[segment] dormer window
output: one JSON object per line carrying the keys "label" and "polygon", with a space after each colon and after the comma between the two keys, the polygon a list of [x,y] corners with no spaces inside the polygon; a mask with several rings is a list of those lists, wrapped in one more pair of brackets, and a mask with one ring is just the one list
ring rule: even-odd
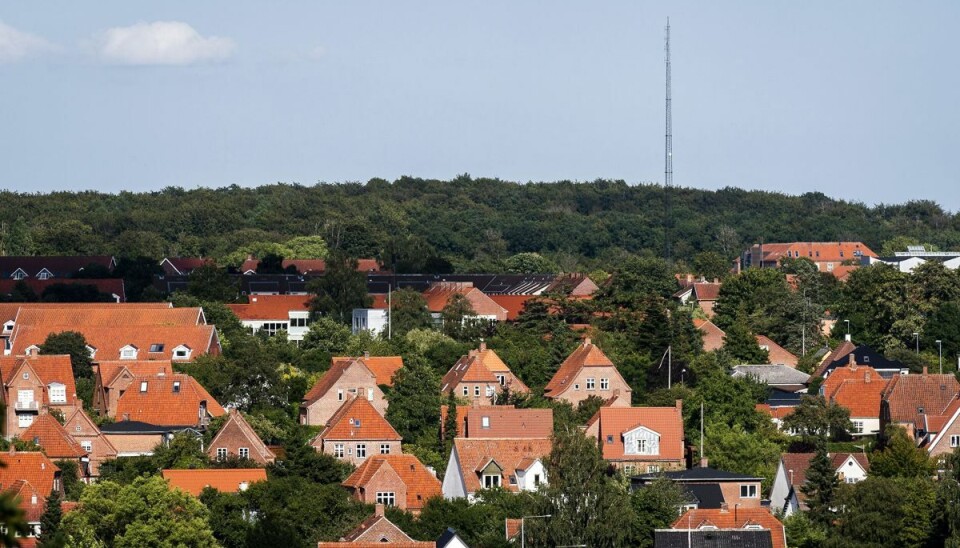
{"label": "dormer window", "polygon": [[138,354],[138,350],[135,346],[131,345],[127,345],[120,349],[120,360],[132,360],[136,359]]}
{"label": "dormer window", "polygon": [[172,358],[176,360],[186,360],[190,358],[192,351],[188,346],[184,345],[180,345],[173,349]]}
{"label": "dormer window", "polygon": [[147,391],[148,382],[146,381],[141,381],[140,386],[140,392],[142,393],[146,393]]}
{"label": "dormer window", "polygon": [[18,268],[10,277],[14,280],[22,280],[28,277],[24,270]]}
{"label": "dormer window", "polygon": [[483,416],[481,419],[481,427],[485,429],[489,429],[490,427],[490,417],[488,416]]}
{"label": "dormer window", "polygon": [[494,474],[484,474],[482,479],[484,488],[488,488],[499,487],[501,484],[501,476]]}
{"label": "dormer window", "polygon": [[64,404],[67,402],[66,395],[66,386],[61,383],[52,383],[48,386],[50,403],[55,404]]}
{"label": "dormer window", "polygon": [[39,355],[39,347],[36,345],[32,345],[25,349],[25,354],[26,356],[35,357]]}
{"label": "dormer window", "polygon": [[14,321],[10,320],[3,325],[3,331],[6,332],[11,332],[13,329],[14,325]]}
{"label": "dormer window", "polygon": [[87,345],[86,349],[91,359],[95,359],[97,349],[91,346]]}
{"label": "dormer window", "polygon": [[172,388],[172,392],[175,394],[180,393],[181,385],[180,381],[174,381],[173,384]]}
{"label": "dormer window", "polygon": [[53,274],[48,270],[44,268],[37,274],[37,278],[40,280],[47,280],[51,278],[53,278]]}
{"label": "dormer window", "polygon": [[645,427],[641,426],[623,433],[624,443],[624,453],[636,455],[659,455],[659,449],[660,435],[656,432]]}

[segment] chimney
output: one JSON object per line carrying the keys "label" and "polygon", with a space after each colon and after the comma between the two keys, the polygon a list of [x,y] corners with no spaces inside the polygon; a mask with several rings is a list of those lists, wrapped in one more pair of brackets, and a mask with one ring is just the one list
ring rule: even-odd
{"label": "chimney", "polygon": [[720,508],[720,513],[727,513],[729,512],[728,505],[726,502],[722,502]]}
{"label": "chimney", "polygon": [[9,449],[9,453],[10,455],[14,455],[16,452],[16,450],[13,443],[11,443]]}
{"label": "chimney", "polygon": [[922,375],[925,376],[928,374],[928,368],[925,364],[922,369]]}
{"label": "chimney", "polygon": [[872,379],[871,380],[871,375],[870,371],[865,371],[864,376],[864,382],[868,384],[871,383]]}
{"label": "chimney", "polygon": [[588,346],[592,344],[591,342],[591,338],[588,336],[583,339],[583,344],[584,346]]}
{"label": "chimney", "polygon": [[472,349],[468,351],[468,355],[469,357],[473,357],[477,356],[478,352],[476,349]]}
{"label": "chimney", "polygon": [[845,334],[845,341],[850,342],[852,342],[852,339],[850,334],[848,333],[849,334]]}
{"label": "chimney", "polygon": [[369,351],[364,351],[363,356],[366,359],[370,358],[370,354]]}
{"label": "chimney", "polygon": [[375,510],[374,515],[378,517],[380,517],[384,516],[384,513],[385,509],[384,504],[378,502],[375,506]]}
{"label": "chimney", "polygon": [[849,366],[851,370],[855,370],[857,369],[857,365],[856,360],[854,353],[851,352],[848,356],[848,360]]}
{"label": "chimney", "polygon": [[481,341],[479,347],[479,351],[481,352],[486,351],[487,347],[485,341]]}
{"label": "chimney", "polygon": [[703,468],[707,468],[708,466],[708,458],[706,457],[701,457],[700,462],[700,467]]}

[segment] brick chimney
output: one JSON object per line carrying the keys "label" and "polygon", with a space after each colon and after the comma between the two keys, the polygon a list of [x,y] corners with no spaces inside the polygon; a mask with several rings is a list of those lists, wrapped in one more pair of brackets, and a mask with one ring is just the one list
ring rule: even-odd
{"label": "brick chimney", "polygon": [[858,368],[857,367],[856,359],[853,353],[851,352],[848,357],[848,361],[850,369],[854,371]]}
{"label": "brick chimney", "polygon": [[925,364],[922,369],[922,375],[925,376],[928,374],[928,368]]}
{"label": "brick chimney", "polygon": [[378,502],[375,506],[375,510],[374,514],[375,516],[380,517],[384,516],[385,508],[384,504]]}
{"label": "brick chimney", "polygon": [[363,357],[366,359],[370,358],[370,354],[369,351],[365,351],[363,354]]}
{"label": "brick chimney", "polygon": [[871,383],[872,379],[871,377],[871,373],[869,370],[864,372],[864,382],[868,384]]}
{"label": "brick chimney", "polygon": [[700,462],[700,467],[703,468],[707,468],[708,466],[708,458],[706,457],[701,457]]}
{"label": "brick chimney", "polygon": [[479,351],[482,352],[487,350],[487,347],[485,341],[481,341],[479,347]]}
{"label": "brick chimney", "polygon": [[591,339],[589,336],[588,337],[584,337],[583,341],[583,345],[586,346],[588,346],[592,344]]}

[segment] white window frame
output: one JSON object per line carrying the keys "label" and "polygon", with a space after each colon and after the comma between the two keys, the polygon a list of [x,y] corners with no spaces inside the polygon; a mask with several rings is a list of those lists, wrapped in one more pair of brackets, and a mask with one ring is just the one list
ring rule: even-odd
{"label": "white window frame", "polygon": [[600,381],[600,390],[609,390],[609,378],[601,378]]}
{"label": "white window frame", "polygon": [[380,454],[383,455],[387,455],[391,454],[391,447],[389,443],[381,443],[380,446]]}
{"label": "white window frame", "polygon": [[138,353],[138,349],[131,345],[127,345],[120,349],[120,360],[136,360]]}
{"label": "white window frame", "polygon": [[493,397],[495,393],[495,390],[493,386],[488,385],[486,388],[486,397]]}
{"label": "white window frame", "polygon": [[481,419],[481,428],[485,429],[489,429],[490,427],[490,417],[488,416],[482,416]]}
{"label": "white window frame", "polygon": [[366,458],[366,445],[367,444],[363,443],[356,444],[355,455],[358,458]]}
{"label": "white window frame", "polygon": [[750,498],[750,499],[759,497],[759,490],[757,484],[740,484],[740,498]]}
{"label": "white window frame", "polygon": [[216,450],[216,461],[223,461],[227,459],[228,455],[228,449],[224,447],[218,447]]}
{"label": "white window frame", "polygon": [[344,399],[344,393],[343,389],[338,389],[337,391],[337,395],[338,401],[343,401]]}
{"label": "white window frame", "polygon": [[26,428],[30,426],[33,422],[33,415],[28,413],[24,414],[17,414],[18,420],[18,426],[21,428]]}
{"label": "white window frame", "polygon": [[374,392],[373,388],[368,388],[367,391],[367,397],[368,401],[373,401],[374,399]]}
{"label": "white window frame", "polygon": [[474,395],[475,397],[479,397],[480,395],[480,386],[478,385],[474,385]]}
{"label": "white window frame", "polygon": [[462,394],[465,398],[466,397],[469,395],[469,387],[465,385],[462,388]]}
{"label": "white window frame", "polygon": [[241,458],[249,459],[250,457],[250,451],[248,447],[239,447],[238,450],[238,456]]}
{"label": "white window frame", "polygon": [[953,448],[960,447],[960,435],[951,435],[950,438],[950,447]]}
{"label": "white window frame", "polygon": [[500,487],[502,484],[502,479],[501,475],[495,474],[483,474],[482,479],[482,484],[483,488],[487,488]]}
{"label": "white window frame", "polygon": [[860,420],[851,420],[851,434],[862,434],[864,431],[864,421]]}
{"label": "white window frame", "polygon": [[51,405],[52,404],[63,404],[67,403],[66,386],[62,383],[51,383],[48,387],[48,392]]}
{"label": "white window frame", "polygon": [[592,377],[589,377],[585,379],[585,389],[589,391],[595,390],[596,383],[596,379]]}
{"label": "white window frame", "polygon": [[396,496],[395,492],[376,492],[375,498],[376,504],[382,504],[385,506],[396,506]]}
{"label": "white window frame", "polygon": [[344,444],[342,443],[335,443],[334,446],[334,453],[333,453],[335,458],[343,458],[345,454],[344,449]]}

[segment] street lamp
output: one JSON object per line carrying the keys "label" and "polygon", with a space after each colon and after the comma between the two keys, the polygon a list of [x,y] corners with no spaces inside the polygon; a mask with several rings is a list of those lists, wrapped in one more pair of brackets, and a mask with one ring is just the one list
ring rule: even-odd
{"label": "street lamp", "polygon": [[522,516],[521,519],[521,548],[525,548],[525,519],[546,518],[551,518],[553,515],[548,514],[546,515]]}
{"label": "street lamp", "polygon": [[942,374],[942,340],[937,340],[935,341],[938,346],[939,362],[939,373]]}
{"label": "street lamp", "polygon": [[846,324],[847,336],[848,341],[850,337],[850,321],[849,319],[845,319],[844,321]]}
{"label": "street lamp", "polygon": [[916,341],[916,354],[919,355],[919,333],[915,332],[912,334]]}

